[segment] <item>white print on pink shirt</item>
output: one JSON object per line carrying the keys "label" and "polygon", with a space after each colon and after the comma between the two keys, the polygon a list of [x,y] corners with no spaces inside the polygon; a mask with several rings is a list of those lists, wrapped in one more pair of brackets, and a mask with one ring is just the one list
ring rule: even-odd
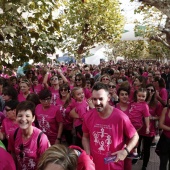
{"label": "white print on pink shirt", "polygon": [[63,108],[63,106],[60,106],[60,111],[62,114],[63,118],[65,118],[66,114],[65,115],[66,109],[67,108]]}
{"label": "white print on pink shirt", "polygon": [[39,124],[41,128],[41,129],[44,133],[48,131],[50,127],[50,126],[49,122],[45,119],[45,115],[44,114],[40,120],[39,119]]}
{"label": "white print on pink shirt", "polygon": [[96,124],[95,127],[100,127],[100,131],[96,132],[96,131],[93,132],[94,142],[96,146],[97,144],[98,148],[98,152],[102,154],[102,150],[105,154],[105,152],[109,151],[110,146],[112,142],[111,137],[108,133],[105,133],[106,128],[107,129],[111,129],[112,128],[108,125],[106,125]]}

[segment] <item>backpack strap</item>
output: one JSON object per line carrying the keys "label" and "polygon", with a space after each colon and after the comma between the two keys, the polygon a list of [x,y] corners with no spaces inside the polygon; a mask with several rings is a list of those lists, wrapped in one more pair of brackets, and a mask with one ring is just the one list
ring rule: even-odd
{"label": "backpack strap", "polygon": [[41,136],[42,136],[43,132],[41,131],[38,136],[37,141],[37,148],[39,148]]}
{"label": "backpack strap", "polygon": [[14,141],[15,141],[19,128],[17,128],[14,133]]}

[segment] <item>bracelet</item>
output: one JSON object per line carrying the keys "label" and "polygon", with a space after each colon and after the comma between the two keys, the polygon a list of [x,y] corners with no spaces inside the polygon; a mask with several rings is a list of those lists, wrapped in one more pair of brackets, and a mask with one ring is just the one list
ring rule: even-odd
{"label": "bracelet", "polygon": [[130,154],[129,150],[125,147],[124,149],[127,153],[129,155]]}

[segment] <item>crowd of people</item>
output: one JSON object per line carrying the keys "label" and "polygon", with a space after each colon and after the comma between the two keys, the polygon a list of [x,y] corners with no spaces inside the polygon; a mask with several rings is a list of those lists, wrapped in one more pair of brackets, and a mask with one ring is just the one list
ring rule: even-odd
{"label": "crowd of people", "polygon": [[[155,60],[131,60],[129,61],[120,61],[116,63],[112,61],[106,62],[103,61],[98,65],[56,63],[44,65],[35,65],[30,69],[25,71],[24,75],[19,75],[14,70],[12,75],[7,75],[4,70],[0,76],[0,138],[0,169],[35,170],[96,170],[132,170],[132,164],[139,159],[143,159],[141,170],[146,170],[150,157],[150,148],[155,142],[155,136],[159,134],[160,138],[156,148],[156,152],[159,156],[160,160],[160,170],[166,170],[170,159],[170,96],[170,66],[168,63],[164,64]],[[1,160],[3,154],[5,157]]]}

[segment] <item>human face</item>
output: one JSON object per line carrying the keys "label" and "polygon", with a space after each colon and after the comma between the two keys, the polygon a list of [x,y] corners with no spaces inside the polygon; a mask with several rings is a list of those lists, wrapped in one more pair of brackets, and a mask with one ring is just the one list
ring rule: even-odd
{"label": "human face", "polygon": [[44,108],[46,108],[50,107],[51,99],[51,97],[48,97],[44,99],[40,99],[40,101]]}
{"label": "human face", "polygon": [[161,75],[159,71],[156,71],[155,73],[155,77],[161,77]]}
{"label": "human face", "polygon": [[108,84],[110,80],[107,76],[106,77],[102,77],[101,82],[105,84]]}
{"label": "human face", "polygon": [[33,116],[31,110],[28,110],[24,111],[26,110],[22,110],[18,112],[16,120],[20,128],[24,130],[28,129],[31,125],[32,126],[33,121],[35,120],[35,116]]}
{"label": "human face", "polygon": [[134,85],[136,86],[140,86],[141,84],[141,83],[138,78],[135,78]]}
{"label": "human face", "polygon": [[84,99],[84,93],[82,88],[79,89],[74,92],[74,99],[79,102],[83,101]]}
{"label": "human face", "polygon": [[62,97],[67,96],[69,91],[67,88],[64,87],[59,90]]}
{"label": "human face", "polygon": [[6,114],[9,119],[15,119],[14,116],[14,110],[7,106],[5,108]]}
{"label": "human face", "polygon": [[137,102],[144,102],[146,98],[147,93],[145,92],[138,92],[137,95]]}
{"label": "human face", "polygon": [[95,107],[97,111],[101,113],[104,112],[105,109],[108,105],[108,101],[110,100],[109,95],[110,94],[103,89],[97,91],[95,90],[93,90],[92,95],[92,100]]}
{"label": "human face", "polygon": [[30,88],[27,84],[28,83],[22,82],[20,84],[20,88],[21,92],[25,94],[29,92]]}
{"label": "human face", "polygon": [[147,92],[148,92],[150,96],[154,94],[155,92],[154,87],[152,86],[148,87],[147,88]]}
{"label": "human face", "polygon": [[113,83],[109,83],[108,88],[109,86],[109,93],[116,93],[116,87]]}
{"label": "human face", "polygon": [[52,163],[49,163],[44,170],[64,170],[64,168],[60,165]]}
{"label": "human face", "polygon": [[52,85],[58,84],[59,83],[58,78],[57,76],[54,76],[50,78],[50,81]]}
{"label": "human face", "polygon": [[38,83],[38,79],[35,79],[33,82],[34,85],[37,85]]}
{"label": "human face", "polygon": [[122,90],[121,90],[119,94],[119,99],[120,103],[127,103],[129,98],[128,93],[126,91]]}
{"label": "human face", "polygon": [[77,86],[81,86],[82,84],[82,79],[79,77],[75,77],[75,82]]}
{"label": "human face", "polygon": [[3,100],[6,102],[10,100],[11,100],[11,96],[7,95],[9,94],[3,93],[2,96]]}

